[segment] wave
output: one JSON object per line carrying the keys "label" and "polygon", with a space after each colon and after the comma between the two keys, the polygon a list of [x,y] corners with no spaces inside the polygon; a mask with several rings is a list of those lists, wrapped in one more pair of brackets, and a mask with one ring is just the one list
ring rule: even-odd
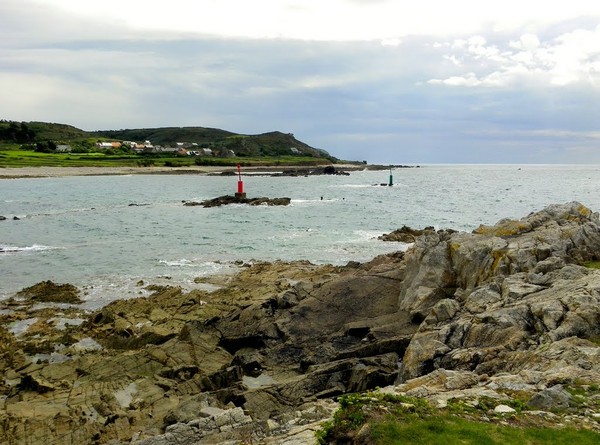
{"label": "wave", "polygon": [[31,246],[20,247],[18,246],[12,246],[0,244],[0,254],[6,253],[7,254],[13,253],[28,252],[38,252],[50,250],[59,249],[59,247],[40,245],[35,244]]}
{"label": "wave", "polygon": [[[352,233],[356,238],[348,241],[358,243],[367,242],[381,242],[378,237],[384,234],[380,231],[364,230],[356,230]],[[398,242],[399,243],[389,243],[394,246],[394,249],[401,250],[406,250],[410,244]]]}
{"label": "wave", "polygon": [[361,242],[365,241],[376,240],[381,234],[382,236],[382,232],[378,231],[370,230],[354,230],[352,234],[356,237],[351,241],[355,241]]}
{"label": "wave", "polygon": [[194,263],[190,260],[183,258],[185,259],[173,260],[159,260],[159,263],[170,267],[181,267],[194,266]]}
{"label": "wave", "polygon": [[[382,183],[356,184],[342,184],[330,186],[333,188],[365,188],[382,187],[386,188],[390,187],[387,182],[380,182]],[[397,187],[409,187],[405,184],[401,183],[395,183],[391,186],[392,188]]]}
{"label": "wave", "polygon": [[338,198],[319,198],[317,199],[292,199],[291,202],[292,205],[295,204],[318,203],[321,202],[329,202],[340,201],[340,199]]}
{"label": "wave", "polygon": [[158,261],[158,264],[172,268],[193,268],[194,275],[211,275],[226,272],[233,269],[237,269],[237,266],[231,262],[227,261],[222,262],[218,261],[206,261],[205,259],[197,258],[190,259],[184,258],[172,260],[162,259]]}
{"label": "wave", "polygon": [[329,186],[332,188],[368,188],[374,186],[371,184],[338,184],[340,185],[335,185]]}

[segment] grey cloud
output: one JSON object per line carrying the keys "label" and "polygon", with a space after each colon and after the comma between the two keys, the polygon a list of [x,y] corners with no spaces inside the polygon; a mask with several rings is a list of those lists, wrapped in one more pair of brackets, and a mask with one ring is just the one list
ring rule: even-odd
{"label": "grey cloud", "polygon": [[[597,152],[598,90],[581,84],[555,89],[538,88],[522,82],[486,87],[481,82],[499,71],[499,58],[506,62],[525,47],[518,47],[520,35],[488,35],[459,45],[454,40],[437,45],[428,37],[404,37],[398,45],[383,45],[378,42],[348,43],[206,38],[157,33],[140,35],[117,24],[85,23],[44,11],[34,12],[11,1],[0,3],[0,83],[7,85],[0,106],[0,116],[6,119],[63,122],[90,130],[150,126],[195,125],[218,127],[246,134],[275,130],[291,132],[304,141],[341,158],[386,163],[485,162],[539,162],[600,161]],[[442,81],[468,77],[469,72],[481,84],[468,88],[451,88]],[[537,33],[541,47],[568,32],[562,29]],[[58,37],[51,37],[54,27],[62,30]]]}

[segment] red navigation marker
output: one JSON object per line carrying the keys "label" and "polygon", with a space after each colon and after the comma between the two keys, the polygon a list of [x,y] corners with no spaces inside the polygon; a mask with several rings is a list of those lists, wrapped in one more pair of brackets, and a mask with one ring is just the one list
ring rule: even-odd
{"label": "red navigation marker", "polygon": [[240,164],[237,165],[238,173],[238,185],[237,192],[235,195],[236,198],[246,198],[246,194],[243,189],[243,182],[241,178],[241,168]]}

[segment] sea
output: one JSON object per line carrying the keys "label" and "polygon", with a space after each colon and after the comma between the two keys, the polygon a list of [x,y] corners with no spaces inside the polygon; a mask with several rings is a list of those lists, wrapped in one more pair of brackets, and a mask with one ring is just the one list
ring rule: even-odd
{"label": "sea", "polygon": [[521,218],[550,204],[578,201],[595,211],[600,210],[600,165],[423,165],[415,168],[396,168],[392,170],[393,186],[388,186],[390,171],[355,171],[347,175],[324,176],[276,177],[245,174],[242,178],[248,197],[290,197],[290,206],[259,206],[233,205],[218,207],[184,206],[185,201],[199,201],[234,193],[237,189],[238,176],[175,175],[83,176],[0,180],[0,214],[8,219],[0,221],[0,300],[12,297],[19,290],[45,280],[74,284],[82,290],[85,309],[94,310],[114,300],[145,295],[145,284],[169,285],[192,289],[202,287],[194,279],[210,275],[235,272],[243,262],[307,260],[314,263],[343,265],[351,261],[366,261],[378,255],[408,248],[406,244],[380,241],[378,237],[405,225],[417,229],[427,227],[471,231],[482,224],[491,225],[504,218]]}

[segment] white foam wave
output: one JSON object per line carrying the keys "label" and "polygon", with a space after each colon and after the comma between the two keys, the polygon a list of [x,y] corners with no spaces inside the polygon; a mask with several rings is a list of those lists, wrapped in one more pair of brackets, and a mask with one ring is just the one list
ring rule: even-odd
{"label": "white foam wave", "polygon": [[373,184],[338,184],[340,185],[336,185],[330,186],[333,188],[368,188],[373,186]]}
{"label": "white foam wave", "polygon": [[[364,242],[379,242],[381,241],[377,238],[383,234],[382,232],[375,231],[361,230],[357,230],[352,233],[356,236],[356,239],[352,241],[359,243]],[[400,242],[396,243],[390,243],[394,250],[406,250],[412,244],[403,243]]]}
{"label": "white foam wave", "polygon": [[55,249],[59,249],[59,247],[51,246],[39,245],[35,244],[31,246],[26,246],[22,247],[18,246],[12,246],[0,244],[0,253],[8,253],[31,252],[37,252],[51,250]]}
{"label": "white foam wave", "polygon": [[358,241],[364,241],[376,239],[381,235],[382,235],[382,232],[369,230],[356,230],[352,232],[356,237],[357,242]]}
{"label": "white foam wave", "polygon": [[194,266],[193,262],[190,260],[183,258],[184,259],[174,260],[159,260],[159,263],[170,267],[185,267]]}
{"label": "white foam wave", "polygon": [[321,198],[317,199],[292,199],[291,202],[292,204],[297,203],[295,204],[309,203],[313,203],[329,201],[337,201],[337,199],[324,199]]}
{"label": "white foam wave", "polygon": [[[211,291],[216,287],[195,282],[196,278],[205,276],[227,274],[231,274],[239,270],[239,266],[231,262],[225,262],[203,261],[199,259],[186,260],[182,263],[190,262],[183,267],[174,266],[174,272],[158,276],[137,277],[133,276],[110,276],[98,277],[90,283],[82,287],[82,298],[84,302],[79,308],[87,311],[99,309],[115,300],[145,297],[151,294],[152,290],[148,289],[148,285],[169,286],[181,287],[185,291],[190,291],[196,289]],[[166,265],[167,262],[179,263],[183,260],[171,261],[165,260],[162,264]]]}
{"label": "white foam wave", "polygon": [[157,261],[162,265],[174,268],[182,268],[193,269],[194,276],[203,275],[210,275],[222,273],[226,273],[231,270],[236,269],[236,266],[229,262],[207,261],[205,259],[193,258],[191,259],[185,258],[170,260],[164,259]]}
{"label": "white foam wave", "polygon": [[387,182],[383,182],[379,183],[359,184],[343,184],[330,186],[333,188],[369,188],[378,187],[387,188],[392,187],[390,188],[399,187],[409,187],[405,184],[399,183],[395,183],[391,186],[389,186]]}

